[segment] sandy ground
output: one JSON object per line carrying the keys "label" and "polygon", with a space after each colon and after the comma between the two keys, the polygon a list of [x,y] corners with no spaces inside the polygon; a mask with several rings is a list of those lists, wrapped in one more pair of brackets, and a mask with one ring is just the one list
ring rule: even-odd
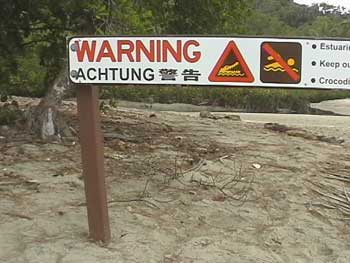
{"label": "sandy ground", "polygon": [[329,111],[339,114],[344,115],[350,115],[350,99],[340,99],[336,100],[331,100],[325,101],[318,103],[311,104],[311,107],[322,110]]}
{"label": "sandy ground", "polygon": [[[272,263],[279,262],[302,263],[350,263],[350,180],[348,173],[350,166],[350,137],[348,130],[349,117],[326,117],[301,120],[301,116],[266,116],[242,115],[243,121],[236,121],[229,118],[200,118],[198,113],[186,114],[163,112],[156,112],[154,116],[145,110],[119,108],[109,110],[103,116],[103,129],[105,133],[105,155],[110,218],[113,237],[111,244],[104,247],[89,240],[80,160],[80,149],[76,137],[66,139],[63,144],[39,142],[19,129],[2,131],[0,148],[0,263],[71,263],[154,262],[177,263],[207,262]],[[64,111],[73,129],[77,130],[74,102],[66,102]],[[297,128],[287,131],[275,131],[264,128],[264,123],[273,121],[286,124]],[[214,116],[223,117],[228,114],[221,113]],[[333,135],[336,140],[327,140]]]}

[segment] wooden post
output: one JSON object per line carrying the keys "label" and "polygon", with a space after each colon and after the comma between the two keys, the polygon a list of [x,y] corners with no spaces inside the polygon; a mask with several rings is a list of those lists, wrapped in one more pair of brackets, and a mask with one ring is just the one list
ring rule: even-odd
{"label": "wooden post", "polygon": [[77,85],[77,99],[78,113],[80,125],[79,129],[84,182],[87,208],[89,231],[89,236],[96,241],[101,241],[106,244],[110,242],[111,236],[109,222],[107,202],[105,182],[104,167],[103,135],[101,131],[100,114],[98,96],[99,91],[97,87],[89,85]]}

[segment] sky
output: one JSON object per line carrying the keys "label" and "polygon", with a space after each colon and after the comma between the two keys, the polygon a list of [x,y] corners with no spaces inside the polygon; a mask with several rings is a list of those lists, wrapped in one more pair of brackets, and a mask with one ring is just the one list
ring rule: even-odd
{"label": "sky", "polygon": [[314,3],[319,3],[323,2],[336,6],[343,6],[350,10],[350,0],[294,0],[294,2],[296,2],[300,4],[305,4],[310,5]]}

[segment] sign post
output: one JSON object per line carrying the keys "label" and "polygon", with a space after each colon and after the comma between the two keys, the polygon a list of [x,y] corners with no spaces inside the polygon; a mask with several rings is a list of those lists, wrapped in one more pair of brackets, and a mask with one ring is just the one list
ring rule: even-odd
{"label": "sign post", "polygon": [[111,236],[109,222],[107,203],[105,184],[104,165],[103,140],[103,136],[100,125],[100,116],[98,96],[98,88],[91,85],[85,85],[81,86],[77,86],[77,103],[80,127],[79,131],[81,148],[83,172],[88,217],[89,231],[89,236],[96,241],[100,241],[106,244],[110,241]]}

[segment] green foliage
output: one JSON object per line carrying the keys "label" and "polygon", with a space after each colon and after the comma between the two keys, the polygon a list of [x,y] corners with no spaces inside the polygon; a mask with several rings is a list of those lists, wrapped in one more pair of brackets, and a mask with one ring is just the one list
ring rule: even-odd
{"label": "green foliage", "polygon": [[[52,82],[62,65],[65,54],[65,44],[67,35],[74,33],[94,33],[104,22],[103,15],[99,14],[102,10],[103,2],[90,0],[86,1],[22,0],[17,0],[13,1],[2,1],[0,12],[1,19],[0,22],[0,89],[2,93],[9,92],[9,88],[15,86],[19,89],[24,89],[20,84],[22,80],[17,79],[24,75],[17,71],[27,65],[23,59],[27,58],[31,60],[33,56],[39,58],[40,64],[34,67],[42,66],[46,69],[42,72],[45,82],[36,85],[47,85]],[[42,76],[36,78],[41,81],[43,80]],[[37,54],[30,54],[34,52]]]}
{"label": "green foliage", "polygon": [[296,35],[296,29],[289,26],[282,21],[279,17],[275,16],[268,16],[268,15],[258,11],[259,10],[253,10],[252,13],[254,18],[247,24],[247,34],[252,35],[269,35],[273,36],[273,35],[277,36]]}
{"label": "green foliage", "polygon": [[173,34],[206,34],[243,33],[243,29],[244,19],[246,18],[248,10],[243,0],[228,1],[216,0],[209,1],[205,0],[190,1],[184,0],[178,0],[176,1],[162,1],[161,7],[166,13],[161,15],[166,17],[165,18],[166,23],[163,22],[163,32]]}
{"label": "green foliage", "polygon": [[325,4],[314,5],[310,7],[296,4],[291,0],[255,0],[253,1],[249,1],[252,10],[251,15],[247,21],[247,33],[253,35],[267,35],[290,36],[305,36],[328,37],[348,37],[350,33],[350,27],[349,23],[350,15],[340,8]]}
{"label": "green foliage", "polygon": [[44,83],[45,81],[45,75],[44,73],[46,69],[43,65],[40,64],[40,59],[37,52],[33,51],[27,53],[23,56],[17,56],[17,69],[16,74],[11,74],[10,86],[8,86],[9,92],[12,95],[21,96],[36,97],[40,97],[44,95],[46,90]]}
{"label": "green foliage", "polygon": [[23,120],[24,119],[24,115],[23,113],[18,107],[16,102],[11,102],[13,103],[6,103],[0,107],[0,125],[13,125],[17,122],[19,122]]}

